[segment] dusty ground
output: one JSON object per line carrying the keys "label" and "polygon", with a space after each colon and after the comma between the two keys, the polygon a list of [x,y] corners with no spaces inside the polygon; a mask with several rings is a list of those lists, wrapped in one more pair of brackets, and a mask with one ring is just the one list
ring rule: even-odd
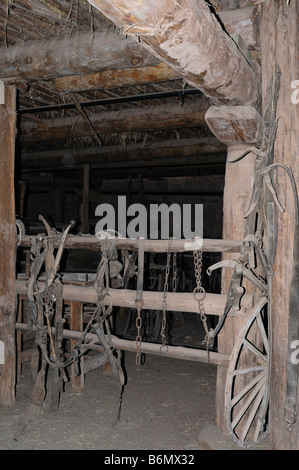
{"label": "dusty ground", "polygon": [[[39,417],[25,428],[18,440],[13,440],[18,428],[18,424],[31,399],[31,383],[28,363],[24,364],[21,379],[17,386],[16,395],[16,406],[11,409],[0,409],[0,450],[164,450],[200,450],[198,436],[203,427],[215,422],[216,366],[180,360],[147,354],[144,365],[136,366],[135,353],[125,352],[124,362],[127,379],[124,389],[120,422],[116,420],[118,407],[118,396],[112,377],[104,374],[102,367],[86,374],[86,386],[82,393],[73,393],[70,382],[66,384],[65,391],[62,395],[59,410],[54,413],[49,411],[49,396],[46,397]],[[193,318],[187,321],[186,329],[180,329],[178,344],[191,343],[190,327],[197,343],[200,339],[200,326]]]}

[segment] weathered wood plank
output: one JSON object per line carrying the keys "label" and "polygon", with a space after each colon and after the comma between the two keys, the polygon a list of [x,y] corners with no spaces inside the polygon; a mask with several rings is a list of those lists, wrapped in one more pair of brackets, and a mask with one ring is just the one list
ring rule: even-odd
{"label": "weathered wood plank", "polygon": [[0,405],[5,406],[12,406],[15,402],[16,360],[15,330],[16,312],[16,295],[15,278],[16,244],[15,208],[14,185],[15,136],[16,134],[16,89],[12,86],[7,86],[5,92],[5,104],[0,105],[0,211],[0,339],[4,344],[4,360],[0,361]]}
{"label": "weathered wood plank", "polygon": [[125,34],[139,36],[142,45],[184,77],[186,81],[203,92],[217,103],[236,105],[255,105],[259,100],[259,93],[255,73],[230,37],[224,31],[220,23],[211,12],[206,2],[199,0],[195,2],[191,0],[184,0],[180,3],[174,0],[153,0],[150,5],[144,2],[133,2],[126,0],[89,0],[90,3],[123,30]]}

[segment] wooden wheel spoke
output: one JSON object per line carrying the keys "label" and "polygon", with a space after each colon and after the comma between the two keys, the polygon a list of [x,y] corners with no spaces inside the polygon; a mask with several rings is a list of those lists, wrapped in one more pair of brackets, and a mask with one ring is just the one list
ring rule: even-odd
{"label": "wooden wheel spoke", "polygon": [[233,374],[234,376],[243,375],[254,372],[258,372],[266,369],[266,366],[260,365],[262,366],[254,366],[246,368],[239,369],[234,371]]}
{"label": "wooden wheel spoke", "polygon": [[249,341],[245,338],[243,340],[243,345],[248,349],[256,356],[265,363],[267,363],[267,356],[263,354],[260,350]]}
{"label": "wooden wheel spoke", "polygon": [[265,388],[266,385],[264,384],[259,391],[252,404],[251,410],[242,431],[241,440],[243,441],[245,440],[251,425],[259,407],[263,399]]}
{"label": "wooden wheel spoke", "polygon": [[269,345],[268,336],[263,323],[261,316],[261,314],[259,313],[256,318],[257,319],[257,323],[265,349],[266,353],[269,354]]}
{"label": "wooden wheel spoke", "polygon": [[265,377],[257,383],[256,384],[253,389],[248,398],[243,405],[240,410],[237,414],[232,423],[232,429],[234,429],[237,425],[247,410],[253,402],[256,396],[264,385],[266,381],[266,377]]}
{"label": "wooden wheel spoke", "polygon": [[267,321],[267,312],[265,309],[265,318],[261,313],[267,303],[267,298],[263,296],[252,309],[252,315],[239,334],[233,349],[227,376],[226,389],[226,406],[228,430],[232,434],[233,438],[239,445],[247,447],[255,444],[266,435],[267,427],[267,416],[269,400],[269,390],[268,386],[269,368],[269,353],[270,349],[269,345],[267,327],[265,321]]}
{"label": "wooden wheel spoke", "polygon": [[254,387],[254,385],[259,383],[265,378],[266,374],[266,370],[265,369],[257,375],[232,399],[231,404],[232,407],[245,395],[249,392],[248,391]]}

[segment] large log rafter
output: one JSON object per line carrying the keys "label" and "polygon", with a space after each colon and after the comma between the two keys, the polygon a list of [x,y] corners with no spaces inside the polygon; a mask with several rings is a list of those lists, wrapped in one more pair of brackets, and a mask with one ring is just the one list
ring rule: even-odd
{"label": "large log rafter", "polygon": [[154,0],[149,3],[144,1],[136,0],[89,0],[90,3],[123,30],[126,35],[132,35],[140,41],[142,45],[158,58],[182,75],[189,84],[201,90],[204,94],[212,99],[215,104],[250,105],[256,106],[259,101],[258,83],[255,72],[230,37],[223,29],[216,16],[212,14],[206,2],[202,0]]}
{"label": "large log rafter", "polygon": [[[180,128],[206,126],[205,119],[205,114],[208,108],[208,102],[204,98],[198,102],[186,104],[183,107],[178,104],[174,105],[151,105],[138,110],[134,109],[128,109],[117,111],[108,111],[90,115],[90,120],[97,133],[129,132]],[[63,139],[67,137],[74,137],[91,135],[91,127],[81,118],[76,116],[35,122],[27,120],[22,123],[22,128],[21,139],[27,142],[56,139]]]}
{"label": "large log rafter", "polygon": [[56,38],[48,40],[29,41],[12,47],[0,49],[0,57],[1,65],[0,78],[4,81],[11,82],[16,76],[21,81],[45,80],[63,76],[88,74],[108,70],[125,68],[157,65],[160,61],[137,44],[134,40],[108,28],[108,29],[93,34],[87,33],[78,33],[72,37]]}
{"label": "large log rafter", "polygon": [[195,156],[199,164],[202,155],[218,155],[226,152],[226,146],[213,138],[198,138],[196,139],[189,139],[173,140],[153,143],[153,142],[133,144],[109,146],[93,147],[82,150],[69,149],[34,152],[24,152],[22,156],[22,162],[23,168],[32,169],[36,168],[74,166],[86,164],[101,164],[103,168],[109,168],[113,164],[114,168],[119,166],[122,161],[127,167],[139,165],[148,166],[161,160],[161,164],[166,164],[165,160],[186,157],[191,161],[191,156]]}

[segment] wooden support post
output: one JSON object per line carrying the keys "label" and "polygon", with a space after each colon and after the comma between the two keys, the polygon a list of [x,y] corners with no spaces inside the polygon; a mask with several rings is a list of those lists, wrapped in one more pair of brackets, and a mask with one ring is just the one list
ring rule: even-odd
{"label": "wooden support post", "polygon": [[[229,162],[242,154],[244,150],[248,148],[246,144],[228,145],[227,165],[226,167],[225,182],[223,204],[223,237],[228,237],[231,239],[243,239],[245,224],[244,216],[248,203],[253,183],[255,166],[255,159],[252,154],[240,162],[234,163]],[[236,338],[242,326],[247,320],[247,315],[234,317],[228,316],[222,329],[218,337],[218,351],[222,354],[230,355],[232,351]],[[227,434],[227,430],[223,407],[227,369],[225,368],[217,368],[216,418],[217,426],[224,434]],[[228,268],[222,271],[222,293],[227,294],[232,272]],[[223,259],[230,259],[235,258],[233,253],[223,253]],[[235,256],[239,256],[237,252]]]}
{"label": "wooden support post", "polygon": [[[289,342],[288,336],[289,322],[290,291],[293,266],[298,268],[298,261],[293,260],[295,221],[294,198],[289,179],[284,171],[280,169],[275,171],[275,186],[281,202],[285,209],[283,214],[279,213],[277,249],[274,267],[273,290],[273,314],[272,381],[270,391],[270,442],[272,450],[299,450],[299,397],[297,392],[294,397],[297,402],[297,413],[294,424],[289,426],[284,418],[286,393],[287,369],[292,353],[298,358],[298,354]],[[267,88],[276,63],[281,68],[281,83],[277,108],[278,127],[275,145],[274,157],[275,161],[291,167],[298,187],[299,187],[299,106],[298,93],[299,67],[299,1],[284,2],[272,1],[261,4],[261,31],[263,91],[264,106],[267,106]],[[295,339],[299,341],[298,302],[295,309],[296,325],[292,325],[295,332]],[[298,273],[294,283],[295,294],[299,291]],[[298,371],[299,365],[295,363]]]}
{"label": "wooden support post", "polygon": [[16,113],[16,89],[12,86],[7,86],[5,92],[5,104],[0,104],[0,208],[0,340],[3,347],[1,349],[3,356],[0,361],[0,406],[12,406],[15,402],[16,358],[15,331],[16,311],[16,291],[15,280],[16,246],[15,206],[14,175],[15,153]]}
{"label": "wooden support post", "polygon": [[[212,106],[206,114],[205,119],[212,132],[219,140],[227,145],[227,159],[223,203],[223,237],[232,240],[242,240],[244,236],[245,222],[244,215],[248,206],[253,184],[255,172],[255,156],[251,153],[243,160],[233,163],[229,163],[241,156],[244,151],[253,146],[257,146],[261,143],[262,129],[262,117],[253,106],[224,106],[218,107]],[[218,337],[218,351],[224,354],[230,355],[232,351],[238,334],[248,318],[247,314],[234,317],[228,316]],[[225,387],[227,372],[227,368],[218,368],[217,375],[216,420],[217,426],[223,433],[227,435],[227,428],[223,405],[225,396]],[[231,270],[227,269],[222,271],[222,293],[227,294],[232,274]],[[233,254],[223,253],[223,259],[233,259],[239,253]],[[249,283],[244,283],[249,293],[251,287]]]}

